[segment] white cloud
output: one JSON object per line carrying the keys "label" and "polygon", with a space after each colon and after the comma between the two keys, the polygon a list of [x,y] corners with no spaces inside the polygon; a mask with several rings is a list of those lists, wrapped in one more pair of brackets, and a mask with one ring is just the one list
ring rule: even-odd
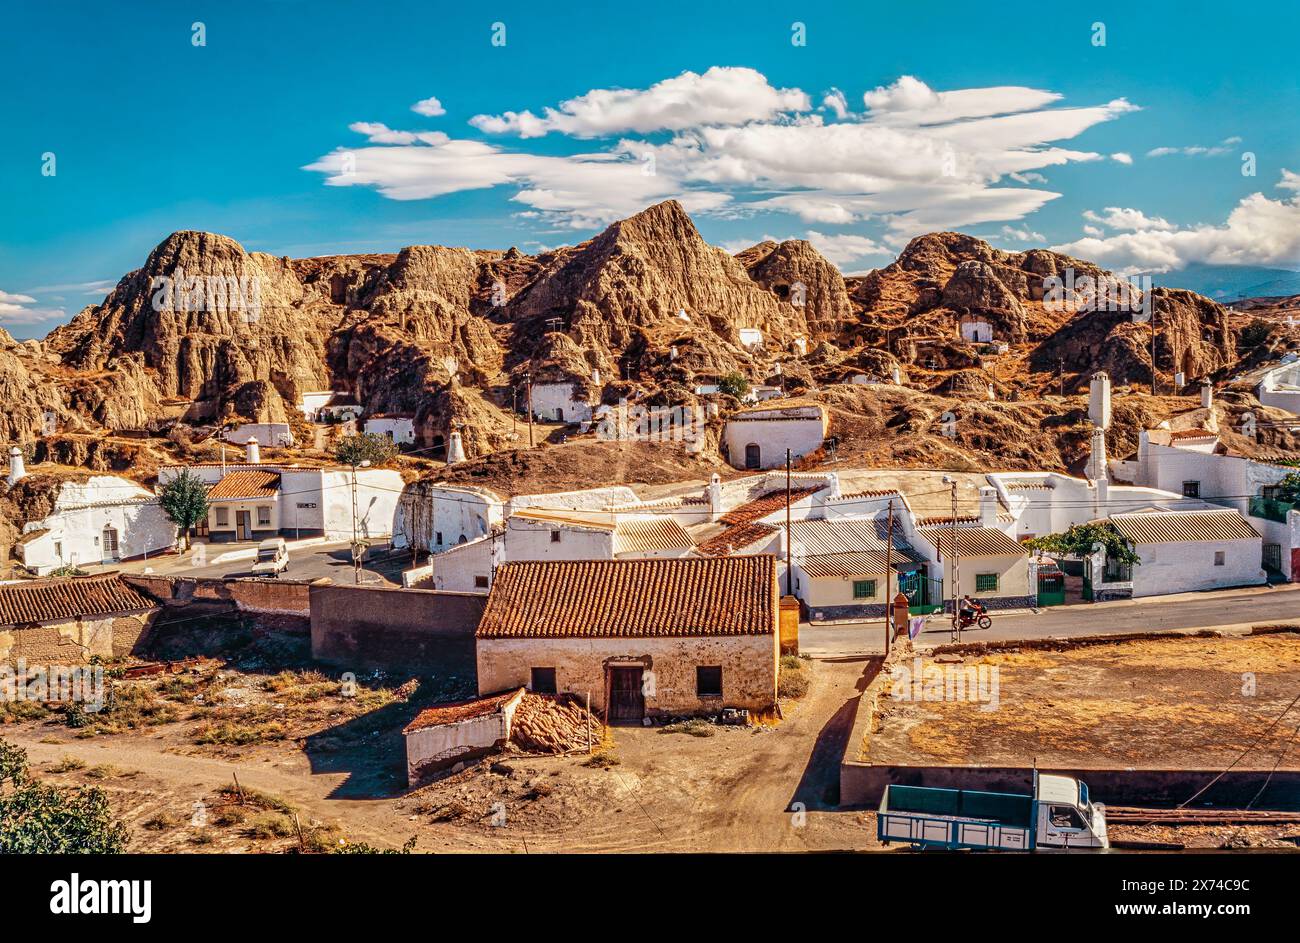
{"label": "white cloud", "polygon": [[[1165,227],[1138,228],[1107,237],[1092,235],[1052,249],[1088,259],[1118,270],[1166,272],[1181,269],[1190,263],[1279,266],[1293,269],[1300,268],[1300,175],[1284,170],[1277,186],[1294,194],[1288,199],[1274,200],[1258,192],[1241,199],[1222,225],[1204,224],[1186,228],[1174,227],[1155,217]],[[1152,220],[1134,209],[1118,212],[1135,214],[1143,220]]]}
{"label": "white cloud", "polygon": [[806,239],[825,257],[842,270],[853,268],[854,264],[866,258],[876,256],[893,256],[891,250],[864,236],[849,233],[839,234],[826,234],[813,230],[807,230]]}
{"label": "white cloud", "polygon": [[[483,141],[451,139],[441,133],[394,130],[380,123],[358,122],[350,127],[376,146],[336,150],[306,167],[326,174],[330,186],[370,186],[392,199],[423,199],[460,191],[502,186],[516,189],[512,197],[554,224],[583,229],[624,216],[658,200],[675,196],[689,209],[739,217],[761,212],[791,213],[812,226],[845,225],[871,219],[886,225],[885,243],[895,245],[922,231],[1021,219],[1060,195],[1042,188],[1044,168],[1104,159],[1104,155],[1061,145],[1092,127],[1136,110],[1125,100],[1074,108],[1053,107],[1059,93],[1012,86],[937,92],[911,76],[866,94],[868,113],[853,115],[839,89],[827,91],[817,112],[803,90],[774,88],[762,74],[748,68],[714,67],[701,74],[686,72],[643,89],[593,90],[536,115],[528,111],[476,116],[470,123],[481,130],[530,138],[557,131],[575,138],[618,137],[594,152],[564,155],[521,152]],[[671,130],[671,138],[646,135]]]}
{"label": "white cloud", "polygon": [[842,120],[851,114],[844,93],[838,89],[832,89],[824,95],[821,108],[832,111],[838,119]]}
{"label": "white cloud", "polygon": [[1132,208],[1106,207],[1102,215],[1088,209],[1082,214],[1088,221],[1114,229],[1139,231],[1154,230],[1171,231],[1177,227],[1160,217],[1149,217],[1141,211]]}
{"label": "white cloud", "polygon": [[1209,146],[1159,147],[1148,150],[1146,157],[1159,157],[1177,154],[1188,156],[1217,156],[1232,152],[1242,139],[1236,136],[1224,139],[1219,145]]}
{"label": "white cloud", "polygon": [[1001,234],[1004,238],[1016,241],[1022,243],[1035,243],[1040,244],[1046,241],[1046,237],[1042,234],[1025,228],[1017,228],[1010,226],[1003,226],[1001,230]]}
{"label": "white cloud", "polygon": [[1124,152],[1111,153],[1111,159],[1122,164],[1129,165],[1133,164],[1133,159],[1130,153]]}
{"label": "white cloud", "polygon": [[37,299],[28,294],[7,292],[0,289],[0,324],[30,325],[62,319],[66,316],[63,308],[32,307],[37,304]]}
{"label": "white cloud", "polygon": [[780,113],[806,111],[812,107],[808,95],[798,89],[774,89],[762,74],[750,68],[713,66],[702,75],[688,71],[644,89],[596,89],[562,103],[556,108],[546,107],[540,117],[527,110],[521,112],[507,111],[500,115],[475,115],[469,123],[487,133],[514,134],[524,138],[538,137],[554,131],[582,139],[630,132],[645,133],[663,130],[681,130],[708,124],[729,124],[772,119]]}
{"label": "white cloud", "polygon": [[415,103],[411,106],[411,110],[418,114],[429,117],[435,117],[443,115],[446,113],[445,109],[439,99],[435,97],[431,97],[421,100]]}

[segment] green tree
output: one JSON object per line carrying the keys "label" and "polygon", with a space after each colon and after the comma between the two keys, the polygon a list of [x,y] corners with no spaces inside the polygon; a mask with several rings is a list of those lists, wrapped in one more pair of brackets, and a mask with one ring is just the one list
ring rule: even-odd
{"label": "green tree", "polygon": [[1090,555],[1098,544],[1102,545],[1108,559],[1127,565],[1140,565],[1140,559],[1120,534],[1108,525],[1097,523],[1072,525],[1065,533],[1046,535],[1028,540],[1025,544],[1032,549],[1050,554],[1083,557]]}
{"label": "green tree", "polygon": [[742,400],[750,390],[750,384],[747,378],[740,372],[730,372],[719,381],[719,388],[721,392]]}
{"label": "green tree", "polygon": [[1300,504],[1300,472],[1293,472],[1288,474],[1277,483],[1277,500],[1293,504]]}
{"label": "green tree", "polygon": [[160,503],[167,516],[180,530],[185,540],[186,550],[190,545],[190,530],[207,515],[209,506],[206,498],[207,487],[199,477],[186,469],[178,476],[167,482],[160,491]]}
{"label": "green tree", "polygon": [[129,835],[124,825],[114,817],[105,792],[98,788],[62,788],[42,783],[32,778],[29,771],[26,751],[0,738],[0,854],[116,854],[125,850]]}
{"label": "green tree", "polygon": [[339,463],[350,466],[358,466],[368,460],[372,466],[379,466],[388,463],[397,453],[397,447],[389,438],[373,433],[344,436],[335,446],[334,457]]}

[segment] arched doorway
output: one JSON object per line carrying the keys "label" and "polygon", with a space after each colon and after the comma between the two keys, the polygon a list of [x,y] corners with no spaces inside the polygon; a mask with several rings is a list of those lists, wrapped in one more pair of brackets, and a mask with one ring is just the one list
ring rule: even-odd
{"label": "arched doorway", "polygon": [[745,448],[745,469],[761,469],[761,447],[756,443],[748,443]]}

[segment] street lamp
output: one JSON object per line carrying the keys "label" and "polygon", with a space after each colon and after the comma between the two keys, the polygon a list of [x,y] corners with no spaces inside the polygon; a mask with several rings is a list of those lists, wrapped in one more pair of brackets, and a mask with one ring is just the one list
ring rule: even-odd
{"label": "street lamp", "polygon": [[358,510],[357,505],[357,483],[356,472],[358,467],[365,468],[370,467],[371,461],[367,459],[351,465],[352,535],[351,550],[354,568],[354,584],[360,584],[361,562],[364,549],[358,540],[357,521]]}

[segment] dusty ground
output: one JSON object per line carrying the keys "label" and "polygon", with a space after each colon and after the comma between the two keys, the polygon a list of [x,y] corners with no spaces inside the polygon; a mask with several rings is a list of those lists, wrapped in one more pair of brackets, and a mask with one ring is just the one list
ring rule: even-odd
{"label": "dusty ground", "polygon": [[[1181,638],[1123,642],[1058,650],[1027,650],[976,656],[939,668],[997,669],[997,708],[989,711],[973,700],[899,700],[890,694],[864,747],[864,756],[877,763],[980,763],[992,765],[1059,766],[1078,768],[1117,766],[1223,768],[1249,748],[1300,691],[1300,635],[1283,633],[1240,638]],[[1239,768],[1269,769],[1281,753],[1280,769],[1300,769],[1300,749],[1290,748],[1300,715],[1294,715],[1266,734]],[[987,675],[985,693],[990,693],[992,675]]]}
{"label": "dusty ground", "polygon": [[[874,832],[861,814],[837,812],[838,763],[848,737],[856,700],[872,662],[858,659],[804,663],[813,681],[806,697],[784,703],[785,719],[772,726],[748,728],[701,727],[695,733],[654,728],[613,728],[592,761],[588,756],[541,757],[506,754],[408,794],[399,729],[427,702],[384,679],[348,699],[339,694],[337,680],[322,676],[203,662],[196,673],[149,682],[166,715],[155,722],[97,732],[69,728],[57,712],[40,718],[9,718],[0,735],[28,749],[35,772],[53,782],[106,788],[132,832],[132,851],[293,851],[303,843],[310,851],[333,847],[341,840],[395,848],[414,836],[422,851],[731,851],[874,848]],[[184,703],[164,694],[184,684]],[[251,651],[265,657],[268,642]]]}

